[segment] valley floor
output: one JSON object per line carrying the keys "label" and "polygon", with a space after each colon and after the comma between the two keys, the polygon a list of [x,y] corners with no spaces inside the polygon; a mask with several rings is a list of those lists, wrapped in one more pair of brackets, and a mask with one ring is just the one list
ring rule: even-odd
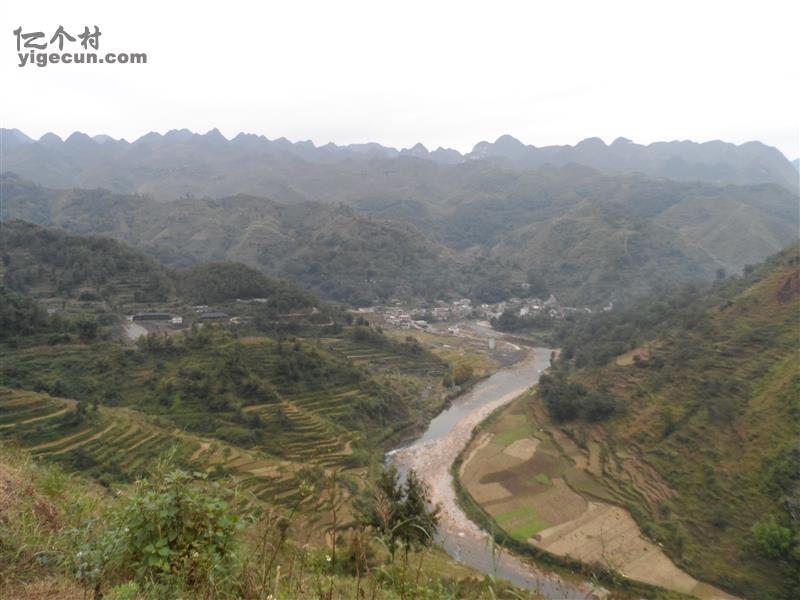
{"label": "valley floor", "polygon": [[[451,409],[457,417],[454,423],[443,426],[435,420],[428,431],[445,432],[431,436],[427,434],[414,443],[391,454],[391,460],[403,470],[413,469],[430,486],[432,502],[441,506],[438,540],[453,557],[488,574],[494,574],[515,584],[534,590],[549,598],[592,597],[591,586],[564,581],[554,575],[544,573],[529,563],[509,554],[494,554],[488,542],[490,535],[469,519],[458,504],[450,473],[451,465],[468,441],[474,428],[496,409],[511,401],[525,391],[548,365],[550,350],[537,349],[532,357],[515,367],[502,370],[479,385],[465,397],[459,399]],[[448,419],[446,412],[439,419]]]}
{"label": "valley floor", "polygon": [[616,504],[603,500],[600,463],[597,449],[582,450],[563,432],[552,424],[533,396],[526,395],[511,404],[471,442],[465,452],[460,471],[461,482],[472,498],[496,523],[513,537],[560,556],[568,556],[587,563],[598,563],[629,578],[707,600],[729,600],[735,597],[708,584],[699,581],[675,565],[657,545],[645,537],[628,511]]}

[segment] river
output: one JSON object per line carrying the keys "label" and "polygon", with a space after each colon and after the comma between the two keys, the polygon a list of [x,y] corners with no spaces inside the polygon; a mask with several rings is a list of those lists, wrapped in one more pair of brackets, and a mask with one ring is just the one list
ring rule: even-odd
{"label": "river", "polygon": [[470,520],[458,505],[450,473],[451,464],[470,439],[472,429],[498,407],[509,402],[524,392],[537,382],[541,374],[549,365],[551,349],[534,348],[526,359],[513,366],[501,369],[452,402],[451,406],[434,418],[425,433],[413,442],[390,452],[386,458],[397,465],[402,474],[413,468],[430,489],[432,502],[441,506],[440,521],[436,540],[453,558],[486,574],[510,581],[520,587],[537,591],[548,598],[559,599],[585,598],[591,595],[590,588],[563,581],[556,576],[539,571],[533,565],[505,552],[497,558],[492,551],[488,534]]}

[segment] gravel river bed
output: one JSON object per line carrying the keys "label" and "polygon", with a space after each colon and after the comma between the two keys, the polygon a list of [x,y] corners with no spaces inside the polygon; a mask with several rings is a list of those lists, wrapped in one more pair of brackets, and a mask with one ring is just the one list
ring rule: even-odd
{"label": "gravel river bed", "polygon": [[481,572],[510,581],[520,587],[537,591],[547,598],[558,599],[586,598],[593,596],[591,587],[578,585],[541,571],[532,564],[506,552],[500,553],[499,558],[492,552],[488,534],[471,521],[458,505],[449,469],[459,453],[469,441],[473,428],[486,418],[497,408],[509,402],[536,384],[541,374],[549,365],[551,350],[546,348],[533,348],[526,359],[515,365],[498,371],[452,402],[451,406],[432,420],[426,432],[414,441],[388,453],[386,459],[396,465],[402,474],[412,469],[429,485],[433,504],[441,505],[440,522],[436,540],[455,559]]}

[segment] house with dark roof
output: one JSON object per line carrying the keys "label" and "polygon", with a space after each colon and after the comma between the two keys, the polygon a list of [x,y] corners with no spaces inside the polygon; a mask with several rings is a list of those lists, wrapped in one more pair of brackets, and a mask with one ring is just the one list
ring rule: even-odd
{"label": "house with dark roof", "polygon": [[222,312],[207,312],[200,315],[198,319],[202,321],[216,321],[225,320],[229,319],[229,314]]}

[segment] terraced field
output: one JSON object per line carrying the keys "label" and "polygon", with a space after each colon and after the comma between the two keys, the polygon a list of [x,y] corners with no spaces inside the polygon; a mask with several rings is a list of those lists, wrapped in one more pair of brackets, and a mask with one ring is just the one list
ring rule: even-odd
{"label": "terraced field", "polygon": [[401,353],[396,351],[391,347],[378,347],[367,342],[362,342],[347,338],[328,340],[329,347],[342,354],[356,365],[384,372],[399,372],[407,375],[426,376],[439,376],[445,372],[445,364],[431,360],[431,354],[423,353],[416,355],[405,352]]}
{"label": "terraced field", "polygon": [[571,557],[589,563],[598,563],[631,578],[709,600],[732,599],[731,595],[696,579],[676,566],[657,545],[645,537],[628,511],[619,505],[643,494],[667,495],[673,493],[661,481],[628,464],[632,485],[607,485],[602,473],[601,445],[595,441],[584,451],[559,429],[552,426],[540,406],[532,405],[530,396],[514,402],[469,445],[460,472],[461,481],[475,502],[492,517],[499,526],[517,539],[537,546],[554,554]]}
{"label": "terraced field", "polygon": [[[448,365],[420,347],[410,347],[378,337],[379,347],[345,338],[280,341],[268,338],[248,338],[245,344],[223,331],[210,334],[204,341],[178,339],[173,350],[130,349],[104,341],[84,344],[24,346],[13,350],[0,370],[0,438],[13,438],[37,456],[110,483],[133,480],[145,474],[158,457],[170,449],[180,463],[231,483],[245,503],[295,505],[302,482],[317,484],[336,471],[337,477],[357,480],[372,452],[380,453],[382,444],[424,421],[441,395],[437,389]],[[50,390],[50,394],[23,391],[19,388]]]}
{"label": "terraced field", "polygon": [[[251,504],[261,501],[273,504],[293,504],[297,498],[299,483],[313,459],[306,463],[279,460],[255,450],[247,451],[222,443],[159,428],[133,410],[100,407],[95,411],[91,410],[79,423],[69,418],[76,407],[76,401],[52,397],[46,394],[0,387],[0,438],[14,440],[38,458],[60,462],[68,468],[79,469],[95,477],[129,480],[145,475],[156,458],[171,448],[179,462],[215,474],[228,475],[241,494],[243,502]],[[346,454],[347,444],[335,445],[339,453]],[[329,457],[324,457],[315,464],[336,463]]]}
{"label": "terraced field", "polygon": [[352,409],[342,408],[343,402],[349,402],[362,393],[356,388],[348,387],[331,391],[293,394],[277,403],[250,406],[243,409],[247,413],[256,413],[266,420],[277,420],[284,425],[281,434],[281,446],[286,457],[306,463],[326,467],[341,467],[345,458],[350,455],[352,442],[359,438],[357,434],[348,432],[335,424],[333,420]]}
{"label": "terraced field", "polygon": [[74,417],[77,405],[76,401],[52,397],[41,393],[0,388],[0,413],[3,424],[0,436],[14,439],[29,449],[34,456],[47,458],[86,468],[94,474],[110,473],[133,478],[145,471],[148,462],[172,445],[176,446],[179,458],[189,454],[196,443],[180,438],[176,438],[168,432],[147,423],[145,419],[132,411],[99,407],[95,410],[90,408],[82,418]]}

